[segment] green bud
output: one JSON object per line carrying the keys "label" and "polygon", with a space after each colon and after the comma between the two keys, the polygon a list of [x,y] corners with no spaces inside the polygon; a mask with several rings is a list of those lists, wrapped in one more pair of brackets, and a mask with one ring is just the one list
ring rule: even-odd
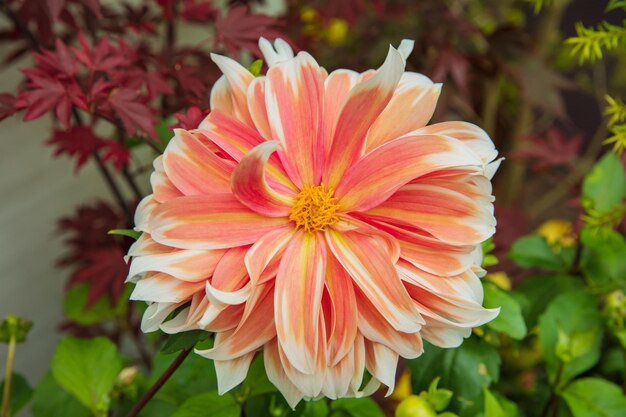
{"label": "green bud", "polygon": [[32,321],[20,318],[14,315],[8,315],[5,320],[0,323],[0,342],[7,343],[14,337],[17,343],[21,343],[25,341],[28,334],[33,325]]}
{"label": "green bud", "polygon": [[395,413],[395,417],[435,417],[438,415],[425,397],[415,395],[411,395],[401,402],[396,409]]}

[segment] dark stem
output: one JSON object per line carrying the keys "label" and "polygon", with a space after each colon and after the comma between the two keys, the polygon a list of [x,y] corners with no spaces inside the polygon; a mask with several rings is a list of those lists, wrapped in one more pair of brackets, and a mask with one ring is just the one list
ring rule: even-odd
{"label": "dark stem", "polygon": [[133,192],[133,193],[138,201],[142,199],[143,198],[143,194],[139,188],[134,178],[130,172],[128,166],[124,164],[121,171],[124,178]]}
{"label": "dark stem", "polygon": [[551,414],[555,417],[557,412],[558,414],[558,409],[559,405],[558,400],[557,389],[564,371],[564,363],[561,363],[558,370],[556,378],[554,383],[551,387],[551,393],[549,398],[541,414],[541,417],[548,417],[551,409],[556,410]]}
{"label": "dark stem", "polygon": [[40,45],[38,40],[36,37],[24,22],[22,22],[17,14],[9,8],[8,2],[4,1],[0,1],[1,9],[4,13],[15,26],[22,35],[26,37],[27,40],[30,44],[32,49],[36,51],[40,51]]}
{"label": "dark stem", "polygon": [[[175,0],[170,3],[171,11],[171,19],[167,22],[166,31],[166,40],[163,49],[163,55],[167,62],[169,68],[173,71],[174,69],[174,63],[172,58],[174,53],[174,49],[176,41],[176,23],[178,8],[178,2]],[[164,117],[166,115],[168,106],[168,97],[164,93],[161,99],[161,106]]]}
{"label": "dark stem", "polygon": [[180,353],[167,369],[140,399],[131,410],[127,416],[128,417],[136,417],[146,405],[184,361],[191,351],[191,349],[184,349]]}

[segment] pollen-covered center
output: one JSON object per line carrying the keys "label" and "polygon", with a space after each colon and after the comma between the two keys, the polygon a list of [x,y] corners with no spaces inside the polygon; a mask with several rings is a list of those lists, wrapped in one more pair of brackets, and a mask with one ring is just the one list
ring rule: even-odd
{"label": "pollen-covered center", "polygon": [[291,209],[289,219],[295,222],[297,228],[302,228],[307,232],[323,231],[328,226],[336,223],[339,219],[336,214],[339,208],[337,201],[333,196],[334,189],[325,190],[324,184],[313,186],[305,186],[298,195],[295,203]]}

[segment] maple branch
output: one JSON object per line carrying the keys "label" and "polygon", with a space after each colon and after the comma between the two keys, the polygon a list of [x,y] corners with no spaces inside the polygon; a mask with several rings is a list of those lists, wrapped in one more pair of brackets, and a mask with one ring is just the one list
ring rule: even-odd
{"label": "maple branch", "polygon": [[163,374],[159,378],[140,399],[133,407],[127,416],[128,417],[137,417],[141,411],[180,366],[192,350],[192,348],[182,350],[178,356],[174,360]]}
{"label": "maple branch", "polygon": [[[166,40],[163,47],[163,54],[167,62],[167,63],[171,70],[173,66],[172,56],[173,57],[174,48],[176,41],[176,23],[178,8],[177,0],[173,0],[170,4],[171,10],[171,19],[167,22],[166,27]],[[166,94],[163,94],[161,100],[161,110],[165,116],[168,105],[168,98]]]}
{"label": "maple branch", "polygon": [[4,1],[0,1],[1,9],[2,11],[7,17],[15,26],[20,33],[25,36],[30,44],[32,49],[36,51],[40,51],[40,44],[37,38],[24,22],[21,21],[19,17],[14,11],[9,8],[8,2]]}

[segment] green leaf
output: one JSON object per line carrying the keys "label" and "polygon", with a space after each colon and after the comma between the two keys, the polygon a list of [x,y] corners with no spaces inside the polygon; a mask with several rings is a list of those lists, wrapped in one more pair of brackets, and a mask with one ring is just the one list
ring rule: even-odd
{"label": "green leaf", "polygon": [[64,308],[67,318],[76,323],[87,326],[99,323],[116,317],[120,317],[125,315],[128,304],[129,295],[132,291],[132,285],[127,285],[116,306],[111,306],[108,297],[102,297],[96,303],[87,308],[87,301],[90,287],[89,284],[79,284],[71,288],[67,291],[64,303]]}
{"label": "green leaf", "polygon": [[112,235],[118,235],[130,237],[136,240],[141,236],[142,232],[137,231],[132,229],[112,229],[107,232],[107,234]]}
{"label": "green leaf", "polygon": [[583,251],[581,257],[581,269],[592,291],[596,293],[605,293],[626,287],[626,240],[623,235],[612,230],[594,231],[584,229],[581,235],[581,240],[583,244]]}
{"label": "green leaf", "polygon": [[161,350],[162,353],[169,354],[183,350],[193,348],[198,342],[206,340],[212,333],[202,330],[192,330],[188,331],[169,335]]}
{"label": "green leaf", "polygon": [[329,408],[326,400],[320,400],[316,401],[308,401],[304,403],[304,409],[302,413],[302,417],[327,417],[329,413]]}
{"label": "green leaf", "polygon": [[[596,306],[595,299],[584,291],[576,291],[563,294],[555,298],[541,317],[539,323],[539,336],[544,353],[549,380],[554,384],[562,366],[562,371],[558,386],[562,386],[577,375],[593,367],[598,361],[600,357],[602,318]],[[585,346],[584,349],[574,349],[576,354],[569,362],[564,364],[557,349],[560,331],[571,339],[589,338],[589,346]]]}
{"label": "green leaf", "polygon": [[516,405],[511,401],[498,394],[495,394],[485,388],[484,393],[485,405],[484,403],[485,413],[484,417],[517,417],[520,415]]}
{"label": "green leaf", "polygon": [[484,307],[489,308],[501,308],[499,315],[493,320],[487,324],[488,327],[506,334],[515,339],[521,340],[526,336],[527,330],[522,313],[521,308],[517,301],[508,293],[500,289],[492,283],[483,282],[484,294]]}
{"label": "green leaf", "polygon": [[453,349],[442,349],[424,342],[424,353],[418,358],[408,362],[411,372],[414,392],[419,392],[427,389],[431,381],[438,376],[441,376],[440,386],[450,389],[454,394],[452,401],[453,412],[471,408],[482,404],[482,389],[489,386],[493,382],[497,382],[499,378],[500,356],[494,347],[477,337],[470,337],[460,347]]}
{"label": "green leaf", "polygon": [[31,410],[34,417],[89,417],[93,414],[57,383],[51,373],[47,373],[42,379],[34,392]]}
{"label": "green leaf", "polygon": [[538,267],[549,270],[560,271],[564,272],[570,269],[574,256],[574,248],[561,248],[557,253],[552,249],[547,242],[544,237],[537,235],[527,235],[517,240],[512,246],[508,256],[512,260],[520,266],[525,268]]}
{"label": "green leaf", "polygon": [[248,70],[257,78],[260,74],[263,66],[263,60],[261,59],[256,59],[248,68]]}
{"label": "green leaf", "polygon": [[574,417],[614,417],[626,415],[626,398],[618,386],[605,380],[598,378],[583,378],[573,382],[564,389],[560,394],[567,404]]}
{"label": "green leaf", "polygon": [[[33,389],[28,382],[22,375],[13,373],[11,381],[11,388],[9,404],[9,416],[14,416],[29,402],[33,394]],[[0,384],[0,396],[4,391],[5,381],[3,380]],[[2,403],[2,398],[0,398],[0,410]]]}
{"label": "green leaf", "polygon": [[581,280],[570,276],[562,275],[533,275],[525,278],[517,288],[513,294],[518,300],[528,328],[532,328],[537,324],[539,317],[554,298],[560,294],[578,289],[582,289],[584,286]]}
{"label": "green leaf", "polygon": [[626,197],[626,174],[618,156],[609,151],[592,169],[584,179],[582,187],[582,198],[584,207],[590,207],[601,213],[606,213],[620,204]]}
{"label": "green leaf", "polygon": [[385,415],[381,408],[375,401],[368,397],[362,398],[342,398],[331,402],[330,406],[331,412],[342,412],[349,416],[356,417],[384,417]]}
{"label": "green leaf", "polygon": [[209,392],[194,396],[185,401],[174,413],[171,417],[196,417],[209,415],[212,417],[240,417],[241,411],[240,405],[236,402],[233,396],[228,394],[221,396],[214,392]]}
{"label": "green leaf", "polygon": [[52,360],[52,373],[59,384],[66,390],[72,394],[95,414],[99,415],[108,410],[110,401],[109,394],[115,383],[117,377],[122,368],[122,360],[113,343],[104,337],[99,337],[92,339],[80,339],[69,337],[59,343]]}
{"label": "green leaf", "polygon": [[429,402],[433,407],[435,411],[441,411],[447,408],[454,393],[450,390],[437,388],[440,378],[436,377],[431,383],[428,389],[427,397]]}

